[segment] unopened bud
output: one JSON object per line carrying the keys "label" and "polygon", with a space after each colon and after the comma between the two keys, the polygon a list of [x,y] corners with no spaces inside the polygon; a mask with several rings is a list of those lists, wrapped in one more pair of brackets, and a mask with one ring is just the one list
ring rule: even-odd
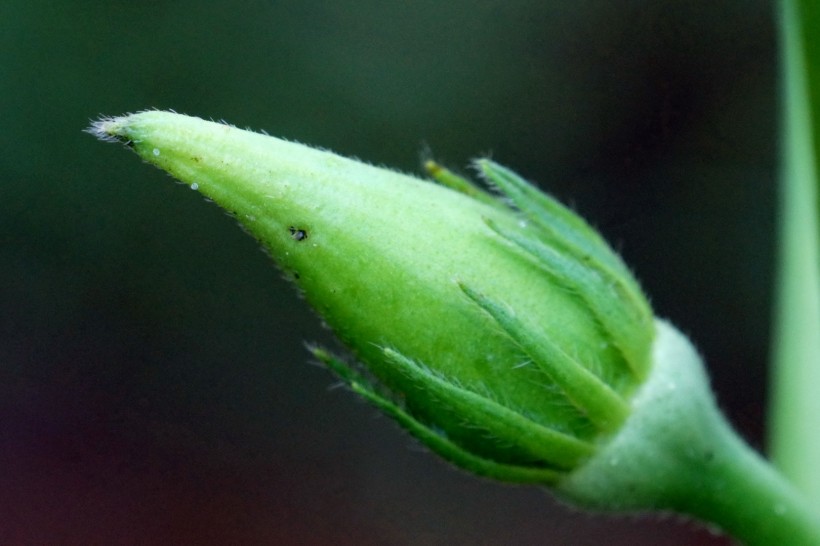
{"label": "unopened bud", "polygon": [[90,131],[103,139],[123,141],[137,153],[230,211],[263,245],[352,352],[350,361],[316,347],[312,352],[354,390],[390,416],[431,449],[470,472],[502,480],[550,485],[560,494],[586,506],[618,510],[672,509],[713,521],[756,544],[816,544],[818,524],[787,485],[733,434],[714,405],[701,362],[687,340],[666,323],[656,320],[642,292],[625,264],[584,220],[507,169],[485,158],[474,163],[479,175],[498,196],[430,161],[426,167],[436,184],[290,142],[191,117],[156,111],[98,121]]}

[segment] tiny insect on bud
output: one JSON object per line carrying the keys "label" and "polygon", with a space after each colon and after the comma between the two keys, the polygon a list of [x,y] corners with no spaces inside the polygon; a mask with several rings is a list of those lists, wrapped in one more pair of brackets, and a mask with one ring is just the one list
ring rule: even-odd
{"label": "tiny insect on bud", "polygon": [[295,228],[292,226],[288,228],[288,229],[292,237],[295,241],[302,241],[308,238],[307,233],[305,230]]}

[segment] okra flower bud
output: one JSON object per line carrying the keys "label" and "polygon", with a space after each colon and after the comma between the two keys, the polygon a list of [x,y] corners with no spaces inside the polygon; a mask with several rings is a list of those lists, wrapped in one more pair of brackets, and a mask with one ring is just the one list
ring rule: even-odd
{"label": "okra flower bud", "polygon": [[100,137],[124,142],[145,160],[160,167],[225,208],[268,249],[274,260],[351,350],[352,359],[345,361],[318,347],[312,351],[354,390],[386,413],[427,446],[451,462],[474,473],[506,481],[542,484],[586,505],[621,509],[678,508],[678,498],[665,492],[699,475],[701,458],[719,453],[711,433],[726,426],[714,407],[699,360],[685,339],[666,323],[655,320],[647,300],[625,264],[584,220],[504,167],[486,159],[475,161],[475,169],[497,196],[431,162],[426,166],[437,184],[272,137],[172,113],[153,111],[96,122],[90,131]]}

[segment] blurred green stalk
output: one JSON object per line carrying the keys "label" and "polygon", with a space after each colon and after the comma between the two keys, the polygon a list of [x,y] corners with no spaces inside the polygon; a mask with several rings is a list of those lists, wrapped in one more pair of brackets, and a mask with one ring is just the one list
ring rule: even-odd
{"label": "blurred green stalk", "polygon": [[820,7],[815,0],[783,0],[780,14],[783,88],[782,163],[782,180],[780,216],[779,271],[774,322],[772,395],[770,417],[770,450],[775,464],[809,498],[816,509],[820,509],[820,259],[818,229],[818,131],[820,127],[820,22]]}

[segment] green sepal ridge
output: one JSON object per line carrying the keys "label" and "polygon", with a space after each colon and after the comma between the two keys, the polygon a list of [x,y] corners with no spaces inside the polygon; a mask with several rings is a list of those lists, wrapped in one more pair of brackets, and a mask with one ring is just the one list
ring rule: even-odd
{"label": "green sepal ridge", "polygon": [[532,222],[543,231],[547,240],[576,255],[579,261],[604,272],[608,278],[621,278],[632,295],[632,299],[651,323],[653,315],[651,309],[642,292],[627,266],[598,233],[586,221],[566,207],[528,182],[511,170],[487,159],[478,159],[475,164],[479,171],[490,184],[511,201],[514,206],[523,213],[526,219]]}
{"label": "green sepal ridge", "polygon": [[539,238],[528,233],[503,227],[488,219],[486,224],[494,231],[532,256],[543,270],[554,277],[569,290],[583,301],[592,312],[596,320],[621,355],[632,377],[630,384],[638,384],[648,375],[649,363],[649,351],[654,331],[652,317],[644,313],[643,305],[635,305],[633,293],[621,277],[608,277],[598,269],[589,268],[573,255],[561,252],[547,245]]}
{"label": "green sepal ridge", "polygon": [[464,293],[484,310],[552,381],[557,386],[562,390],[569,401],[586,416],[599,431],[608,432],[615,430],[630,414],[629,405],[618,393],[579,362],[559,347],[547,334],[517,318],[513,312],[500,303],[484,296],[466,285],[458,283]]}
{"label": "green sepal ridge", "polygon": [[431,178],[439,184],[460,193],[497,208],[506,208],[506,205],[494,196],[469,179],[462,176],[445,167],[432,159],[428,159],[423,165],[424,169]]}
{"label": "green sepal ridge", "polygon": [[436,430],[415,418],[399,405],[376,391],[373,385],[357,372],[348,364],[321,348],[311,348],[313,355],[328,367],[354,391],[395,421],[410,434],[434,452],[452,464],[474,474],[488,478],[513,483],[539,483],[545,485],[554,485],[565,473],[554,469],[501,463],[481,456],[466,450],[448,438],[441,432]]}
{"label": "green sepal ridge", "polygon": [[382,351],[389,362],[443,406],[447,407],[460,418],[467,428],[484,430],[490,437],[508,443],[514,440],[516,451],[525,454],[528,460],[560,469],[571,470],[595,452],[595,446],[573,436],[548,428],[489,398],[460,386],[437,373],[394,350],[387,348]]}

